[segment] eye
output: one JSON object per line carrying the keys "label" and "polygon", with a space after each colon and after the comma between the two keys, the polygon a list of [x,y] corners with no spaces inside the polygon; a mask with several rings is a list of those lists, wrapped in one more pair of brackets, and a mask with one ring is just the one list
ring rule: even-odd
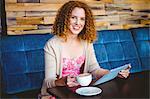
{"label": "eye", "polygon": [[76,17],[74,16],[70,17],[73,19],[76,19]]}
{"label": "eye", "polygon": [[85,21],[85,18],[81,18],[82,21]]}

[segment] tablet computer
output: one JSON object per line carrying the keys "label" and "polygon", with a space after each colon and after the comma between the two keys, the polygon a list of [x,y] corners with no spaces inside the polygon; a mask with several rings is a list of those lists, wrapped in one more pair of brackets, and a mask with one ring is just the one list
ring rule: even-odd
{"label": "tablet computer", "polygon": [[105,82],[111,80],[115,78],[121,70],[127,69],[130,64],[126,64],[126,65],[121,66],[110,70],[110,72],[99,79],[94,83],[93,84],[93,85],[97,85]]}

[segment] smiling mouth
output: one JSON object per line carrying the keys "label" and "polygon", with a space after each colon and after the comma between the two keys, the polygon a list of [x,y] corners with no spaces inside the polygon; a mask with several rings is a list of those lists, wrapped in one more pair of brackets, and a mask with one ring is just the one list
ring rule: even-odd
{"label": "smiling mouth", "polygon": [[73,27],[74,30],[79,30],[81,28],[79,27]]}

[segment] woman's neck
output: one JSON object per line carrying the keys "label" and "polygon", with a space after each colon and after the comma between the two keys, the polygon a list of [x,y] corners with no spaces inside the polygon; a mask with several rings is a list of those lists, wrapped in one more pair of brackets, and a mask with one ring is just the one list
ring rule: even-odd
{"label": "woman's neck", "polygon": [[80,40],[78,39],[78,35],[68,35],[67,40],[67,42],[72,42]]}

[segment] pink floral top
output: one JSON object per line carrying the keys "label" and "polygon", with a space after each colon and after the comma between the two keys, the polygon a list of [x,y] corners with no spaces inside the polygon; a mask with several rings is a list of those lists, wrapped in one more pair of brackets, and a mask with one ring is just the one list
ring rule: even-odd
{"label": "pink floral top", "polygon": [[84,62],[85,60],[85,55],[83,55],[77,58],[72,59],[68,58],[63,58],[63,65],[62,76],[64,77],[68,75],[71,75],[76,76],[80,74],[80,68]]}

